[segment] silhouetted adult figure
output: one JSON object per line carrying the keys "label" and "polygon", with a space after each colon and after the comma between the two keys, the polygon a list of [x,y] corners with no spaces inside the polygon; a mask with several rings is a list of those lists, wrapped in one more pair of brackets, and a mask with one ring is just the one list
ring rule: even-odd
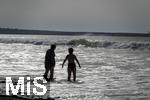
{"label": "silhouetted adult figure", "polygon": [[62,65],[62,69],[64,65],[64,64],[66,61],[67,59],[68,61],[68,81],[72,81],[70,80],[71,76],[71,73],[73,73],[73,80],[75,83],[76,79],[76,67],[75,60],[77,62],[80,68],[81,68],[80,64],[77,58],[73,53],[73,48],[69,48],[68,51],[69,53],[66,57]]}
{"label": "silhouetted adult figure", "polygon": [[[51,48],[47,50],[45,57],[45,74],[43,75],[46,80],[48,81],[52,81],[53,79],[54,74],[55,60],[55,52],[54,52],[56,48],[56,45],[52,44],[54,45],[51,45]],[[48,74],[50,70],[50,78],[48,78]]]}

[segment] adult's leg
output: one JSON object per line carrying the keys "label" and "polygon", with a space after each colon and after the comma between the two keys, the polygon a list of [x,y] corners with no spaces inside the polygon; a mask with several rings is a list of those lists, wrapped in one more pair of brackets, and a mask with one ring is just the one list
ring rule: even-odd
{"label": "adult's leg", "polygon": [[47,79],[48,73],[50,69],[49,67],[49,63],[46,63],[45,61],[45,69],[44,78]]}
{"label": "adult's leg", "polygon": [[50,69],[46,68],[45,71],[44,75],[47,77],[49,70]]}
{"label": "adult's leg", "polygon": [[54,67],[52,68],[50,68],[50,80],[53,80],[54,72]]}

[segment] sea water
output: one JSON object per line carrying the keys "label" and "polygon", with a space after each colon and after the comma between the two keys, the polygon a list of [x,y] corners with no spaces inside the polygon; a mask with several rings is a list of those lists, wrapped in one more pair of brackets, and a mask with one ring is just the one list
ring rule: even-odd
{"label": "sea water", "polygon": [[[56,78],[54,82],[50,82],[50,96],[58,100],[149,100],[150,98],[150,38],[146,37],[126,37],[104,36],[68,36],[46,35],[0,35],[0,75],[26,75],[30,76],[34,75],[41,76],[44,74],[44,61],[46,50],[50,48],[50,44],[57,43],[56,54],[56,61],[55,72],[54,77]],[[74,47],[74,53],[77,57],[81,65],[81,69],[77,66],[77,82],[67,82],[67,63],[62,70],[61,66],[63,61],[68,52],[68,47]]]}

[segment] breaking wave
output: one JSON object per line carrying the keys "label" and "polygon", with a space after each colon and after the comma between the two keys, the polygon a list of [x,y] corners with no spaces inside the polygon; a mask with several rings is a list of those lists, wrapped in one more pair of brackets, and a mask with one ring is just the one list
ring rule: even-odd
{"label": "breaking wave", "polygon": [[100,47],[107,48],[122,49],[150,49],[150,43],[146,42],[127,42],[129,43],[125,42],[120,42],[106,41],[89,41],[85,39],[80,39],[78,40],[72,40],[68,42],[68,45],[83,45],[87,47]]}
{"label": "breaking wave", "polygon": [[146,42],[127,42],[129,43],[125,42],[121,42],[123,43],[119,42],[105,41],[89,41],[85,39],[80,39],[78,40],[72,40],[67,43],[69,45],[84,45],[86,47],[97,47],[106,48],[121,49],[141,49],[141,50],[145,49],[149,49],[150,51],[150,43]]}
{"label": "breaking wave", "polygon": [[150,43],[148,42],[122,42],[106,41],[92,41],[84,39],[78,39],[67,41],[56,41],[58,42],[43,40],[29,40],[13,39],[0,39],[0,43],[22,43],[27,44],[42,45],[49,45],[53,43],[57,44],[58,45],[68,45],[77,46],[81,45],[87,47],[94,47],[92,48],[96,47],[105,48],[120,49],[131,49],[135,50],[138,49],[142,50],[146,49],[150,50]]}

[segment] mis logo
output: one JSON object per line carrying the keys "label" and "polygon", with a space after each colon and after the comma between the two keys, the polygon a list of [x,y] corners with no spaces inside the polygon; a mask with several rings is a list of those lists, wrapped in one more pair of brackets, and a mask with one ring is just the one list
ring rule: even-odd
{"label": "mis logo", "polygon": [[[35,78],[27,77],[19,77],[18,81],[14,83],[11,77],[6,77],[6,95],[10,95],[11,94],[16,95],[18,94],[25,95],[26,92],[26,95],[30,95],[31,93],[35,95],[44,95],[46,94],[48,89],[47,90],[48,86],[44,85],[45,84],[48,82],[44,80],[43,77],[33,77]],[[19,91],[20,89],[20,93]]]}

